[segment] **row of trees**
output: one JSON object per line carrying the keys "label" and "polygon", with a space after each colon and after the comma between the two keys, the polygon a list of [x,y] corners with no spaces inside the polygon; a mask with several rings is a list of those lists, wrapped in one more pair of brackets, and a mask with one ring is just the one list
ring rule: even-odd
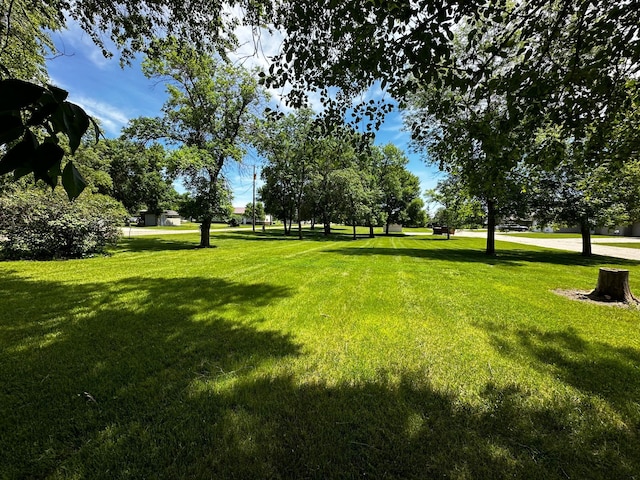
{"label": "row of trees", "polygon": [[[379,224],[411,220],[415,223],[423,223],[418,179],[406,170],[407,158],[391,144],[381,149],[370,145],[367,137],[358,134],[343,124],[330,133],[323,130],[311,111],[303,110],[285,117],[271,116],[261,118],[266,93],[258,86],[256,73],[230,64],[218,55],[200,52],[191,45],[172,37],[153,41],[142,65],[144,74],[165,84],[168,97],[159,116],[133,119],[124,130],[121,139],[98,141],[97,134],[87,134],[75,147],[74,169],[83,186],[92,192],[110,196],[119,201],[134,216],[142,206],[154,214],[167,207],[178,209],[185,216],[198,218],[202,222],[200,246],[209,247],[209,232],[212,219],[228,216],[232,197],[223,175],[226,164],[242,160],[248,144],[253,144],[269,161],[263,172],[265,185],[261,192],[269,210],[284,221],[286,234],[290,233],[293,217],[297,219],[300,227],[302,218],[321,219],[328,234],[331,222],[348,221],[355,226],[358,222],[372,227]],[[171,185],[179,177],[189,194],[180,198]],[[56,171],[49,168],[47,184],[54,186]],[[412,202],[413,217],[406,217],[407,207]],[[77,197],[81,192],[67,190],[71,197]],[[65,139],[53,134],[50,141],[60,141]]]}
{"label": "row of trees", "polygon": [[[0,23],[4,67],[15,38],[30,52],[41,55],[47,44],[45,29],[63,26],[66,16],[79,22],[101,46],[103,38],[110,37],[126,59],[139,49],[157,56],[155,34],[163,31],[200,51],[220,53],[233,46],[235,19],[222,13],[237,5],[244,14],[239,21],[257,28],[266,25],[285,31],[282,49],[264,81],[268,87],[292,87],[287,97],[293,106],[304,106],[307,92],[318,91],[328,106],[327,112],[339,118],[354,108],[352,98],[380,85],[403,107],[411,107],[414,115],[408,122],[417,146],[430,154],[430,158],[463,183],[467,192],[485,203],[489,218],[488,253],[494,253],[493,235],[496,215],[507,207],[519,185],[520,172],[540,171],[543,178],[582,178],[598,171],[620,171],[638,156],[637,74],[640,69],[640,11],[635,3],[616,0],[526,0],[521,2],[440,0],[369,2],[345,2],[298,0],[283,2],[208,2],[206,8],[169,0],[146,2],[118,0],[107,10],[94,2],[49,0],[28,6],[26,0],[14,0],[2,16],[8,20]],[[74,197],[83,186],[73,164],[63,165],[56,138],[66,134],[71,153],[77,148],[80,132],[91,124],[84,113],[65,101],[65,93],[51,87],[36,89],[17,83],[3,84],[3,98],[22,99],[4,104],[3,145],[21,138],[19,152],[14,145],[0,161],[0,172],[32,173],[51,184],[62,174],[64,188]],[[381,115],[388,110],[383,99],[377,104],[355,106],[356,119],[369,118],[368,127],[379,124]],[[588,227],[593,223],[593,214],[585,210],[580,219],[585,235],[585,253],[589,253]],[[4,69],[2,76],[15,77],[15,70]],[[49,132],[43,141],[34,131]],[[33,67],[29,83],[37,76]],[[209,176],[216,179],[215,168]]]}
{"label": "row of trees", "polygon": [[[417,85],[415,91],[406,96],[408,109],[405,118],[415,146],[450,176],[440,185],[441,197],[454,207],[469,205],[462,199],[475,199],[485,206],[488,221],[487,254],[495,253],[494,235],[497,217],[533,215],[542,223],[553,221],[580,225],[583,239],[583,255],[591,255],[590,231],[596,226],[638,219],[636,198],[640,189],[633,172],[637,170],[640,135],[638,119],[638,83],[634,76],[639,65],[623,61],[620,57],[612,64],[600,58],[606,49],[593,39],[583,37],[583,25],[570,22],[566,26],[578,40],[559,30],[555,39],[544,36],[522,37],[521,32],[508,30],[511,41],[504,45],[504,25],[494,19],[475,18],[458,26],[448,60],[448,68],[455,70],[459,81]],[[608,25],[607,12],[597,14],[586,3],[579,10],[564,4],[580,21],[593,20],[602,28]],[[556,9],[543,10],[561,24],[567,22]],[[483,74],[475,84],[470,81],[481,64]],[[532,56],[540,60],[534,71],[529,61]],[[548,78],[559,74],[566,83]],[[578,43],[593,42],[588,49]],[[532,97],[532,89],[539,93]],[[523,90],[522,82],[529,86]]]}
{"label": "row of trees", "polygon": [[329,234],[332,222],[348,223],[353,226],[354,239],[357,225],[369,226],[372,237],[374,225],[385,225],[393,223],[426,224],[420,192],[419,179],[407,170],[408,159],[401,150],[391,144],[381,147],[373,146],[366,137],[343,125],[324,133],[310,110],[302,110],[286,115],[269,117],[263,122],[256,146],[267,162],[261,173],[264,183],[259,193],[268,211],[284,221],[286,234],[290,234],[292,223],[298,221],[298,237],[302,237],[302,220],[310,220],[313,228],[316,222],[323,225],[325,234]]}

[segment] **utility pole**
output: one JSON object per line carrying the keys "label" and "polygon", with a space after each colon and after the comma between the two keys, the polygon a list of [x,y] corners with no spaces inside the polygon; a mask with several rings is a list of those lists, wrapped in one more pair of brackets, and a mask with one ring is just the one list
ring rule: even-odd
{"label": "utility pole", "polygon": [[254,164],[253,169],[253,191],[252,212],[252,219],[253,217],[252,226],[252,230],[255,234],[256,216],[256,206],[255,195],[256,173],[256,168]]}

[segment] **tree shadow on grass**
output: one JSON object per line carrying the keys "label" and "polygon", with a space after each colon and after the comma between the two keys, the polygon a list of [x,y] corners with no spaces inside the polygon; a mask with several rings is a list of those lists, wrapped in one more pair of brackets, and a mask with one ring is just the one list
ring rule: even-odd
{"label": "tree shadow on grass", "polygon": [[499,387],[490,383],[479,393],[483,407],[474,407],[459,402],[455,395],[437,391],[422,375],[406,373],[399,380],[351,385],[301,384],[293,377],[254,378],[242,374],[230,388],[221,389],[207,383],[207,378],[198,380],[200,387],[180,402],[174,401],[153,410],[157,405],[151,404],[91,435],[57,470],[88,478],[106,478],[110,475],[164,478],[387,478],[410,479],[435,478],[529,478],[632,478],[640,466],[637,449],[640,444],[637,430],[599,421],[598,410],[585,404],[579,413],[568,398],[557,399],[542,406],[532,406],[531,395],[514,386]]}
{"label": "tree shadow on grass", "polygon": [[139,236],[140,237],[124,238],[119,239],[117,246],[111,249],[111,253],[137,252],[148,251],[166,251],[189,250],[194,250],[199,248],[199,236],[198,240],[180,239],[173,237],[169,239],[168,238]]}
{"label": "tree shadow on grass", "polygon": [[[478,404],[465,403],[454,390],[444,391],[431,385],[428,372],[396,371],[379,373],[377,381],[336,384],[306,382],[286,373],[263,374],[260,366],[296,360],[304,350],[290,335],[260,328],[260,308],[294,294],[288,289],[267,284],[241,284],[218,279],[158,279],[134,278],[112,283],[89,283],[71,288],[60,282],[33,282],[11,275],[0,280],[2,306],[12,315],[0,318],[0,432],[0,473],[6,478],[367,478],[631,478],[640,470],[638,413],[630,407],[639,385],[629,365],[637,360],[637,352],[591,347],[571,332],[559,335],[523,331],[502,340],[543,365],[546,347],[561,358],[560,378],[589,394],[608,397],[607,390],[623,386],[582,377],[595,373],[590,362],[614,359],[606,365],[606,376],[628,382],[629,393],[611,403],[618,407],[620,420],[607,417],[590,397],[576,402],[570,392],[548,400],[514,385],[489,383],[478,393]],[[532,347],[524,339],[533,333]]]}
{"label": "tree shadow on grass", "polygon": [[[36,282],[9,275],[0,280],[0,291],[4,314],[0,321],[0,383],[3,387],[0,393],[0,476],[7,478],[43,478],[56,471],[66,477],[59,467],[71,458],[75,458],[89,441],[106,449],[109,442],[118,440],[107,436],[108,431],[121,425],[141,435],[160,418],[173,429],[179,429],[185,415],[194,414],[184,410],[192,381],[207,375],[218,376],[236,372],[251,372],[264,361],[299,355],[299,347],[289,335],[260,328],[260,308],[294,294],[287,288],[263,283],[244,284],[213,278],[163,279],[131,278],[111,283],[87,283],[70,287],[61,282]],[[122,452],[119,474],[94,464],[95,472],[84,477],[123,477],[130,455],[146,456],[149,452]],[[163,418],[169,410],[174,410],[178,418]],[[137,477],[147,476],[143,471]]]}
{"label": "tree shadow on grass", "polygon": [[[212,242],[216,239],[226,239],[252,241],[285,241],[300,242],[297,231],[293,231],[292,234],[285,236],[282,231],[277,231],[267,230],[266,232],[256,231],[255,233],[242,231],[236,232],[231,232],[217,233],[212,236]],[[320,230],[311,232],[304,231],[302,241],[332,242],[348,242],[353,241],[351,234],[341,233],[332,233],[329,235],[324,235]],[[364,239],[364,235],[357,238]]]}
{"label": "tree shadow on grass", "polygon": [[[114,254],[128,252],[195,250],[199,249],[199,237],[193,236],[189,239],[174,236],[169,239],[159,235],[157,237],[149,236],[142,236],[120,239],[117,246],[111,249],[109,253]],[[237,241],[266,242],[301,242],[296,233],[285,236],[280,232],[269,231],[263,232],[239,231],[217,232],[213,229],[210,239],[212,248],[217,248],[217,242],[230,240]],[[351,236],[344,234],[333,234],[326,236],[320,232],[306,233],[302,240],[322,242],[347,242],[352,241]]]}
{"label": "tree shadow on grass", "polygon": [[622,417],[638,416],[638,400],[640,396],[640,351],[625,347],[617,347],[601,342],[587,342],[573,329],[551,332],[534,329],[508,329],[495,325],[485,325],[481,327],[489,333],[491,341],[498,352],[507,357],[525,357],[533,361],[532,365],[540,371],[548,374],[589,395],[594,395],[604,400]]}
{"label": "tree shadow on grass", "polygon": [[[442,248],[429,246],[424,248],[406,248],[370,247],[360,248],[355,246],[326,250],[326,253],[335,253],[350,256],[404,256],[429,260],[468,263],[477,263],[506,266],[523,266],[530,263],[544,263],[560,265],[593,266],[602,266],[603,264],[621,266],[638,266],[640,262],[601,256],[585,257],[575,254],[552,250],[526,250],[518,249],[502,250],[495,256],[487,256],[483,251],[465,248]],[[436,239],[431,241],[440,242]]]}

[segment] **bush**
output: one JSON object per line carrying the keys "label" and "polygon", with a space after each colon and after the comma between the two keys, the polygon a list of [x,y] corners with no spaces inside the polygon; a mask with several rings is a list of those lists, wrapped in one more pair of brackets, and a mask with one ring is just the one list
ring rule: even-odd
{"label": "bush", "polygon": [[0,199],[0,252],[5,258],[16,259],[33,259],[78,258],[103,252],[107,245],[115,245],[120,235],[119,226],[126,215],[124,208],[119,202],[107,196],[85,192],[75,202],[69,202],[61,188],[52,192],[34,189],[6,192]]}

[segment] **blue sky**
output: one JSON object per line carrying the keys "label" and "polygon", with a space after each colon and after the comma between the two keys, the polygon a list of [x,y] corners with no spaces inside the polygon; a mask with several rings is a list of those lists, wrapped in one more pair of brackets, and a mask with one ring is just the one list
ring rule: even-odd
{"label": "blue sky", "polygon": [[[55,44],[61,54],[49,60],[47,66],[52,83],[69,91],[69,100],[80,105],[91,115],[98,118],[107,137],[118,137],[121,129],[130,119],[142,116],[157,116],[166,98],[164,86],[146,78],[141,71],[139,61],[129,67],[121,68],[117,57],[106,59],[85,33],[76,26],[70,25],[70,29],[52,34]],[[421,179],[422,191],[434,187],[438,177],[437,169],[426,165],[418,155],[409,152],[409,133],[402,131],[402,118],[398,112],[392,112],[376,134],[376,144],[393,143],[405,151],[410,160],[409,169]],[[251,201],[253,164],[259,171],[261,160],[250,152],[241,165],[231,166],[226,172],[234,192],[234,206],[242,206]],[[237,60],[249,65],[256,64],[264,67],[267,63],[265,56],[277,49],[277,41],[260,45],[264,53],[260,58],[253,56],[255,48],[248,38],[243,44],[246,50],[237,54]],[[277,100],[278,93],[272,92]]]}

